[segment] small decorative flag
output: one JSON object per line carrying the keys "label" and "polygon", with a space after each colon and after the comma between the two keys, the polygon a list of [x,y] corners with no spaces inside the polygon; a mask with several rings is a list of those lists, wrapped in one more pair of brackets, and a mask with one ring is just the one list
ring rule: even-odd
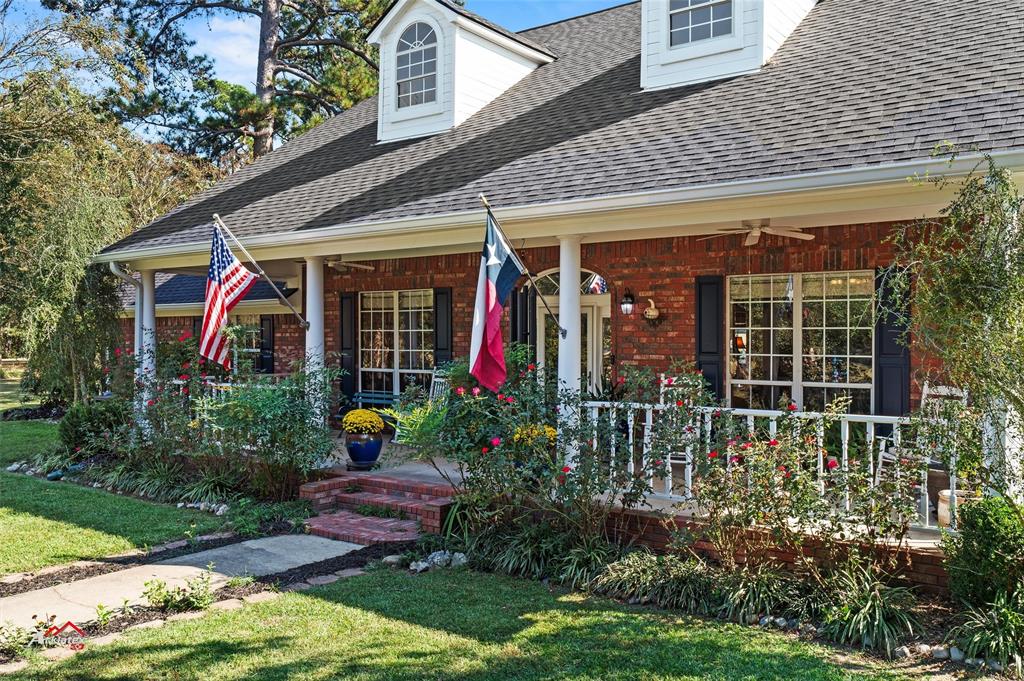
{"label": "small decorative flag", "polygon": [[493,217],[488,210],[485,238],[479,274],[473,321],[470,355],[470,372],[482,385],[495,393],[507,377],[501,326],[502,309],[517,280],[526,270],[504,238]]}
{"label": "small decorative flag", "polygon": [[200,355],[221,365],[226,369],[230,369],[231,365],[227,339],[221,333],[227,322],[228,314],[239,301],[243,298],[259,277],[245,268],[228,247],[219,227],[215,225],[213,231],[210,263],[206,290],[204,316],[199,347]]}

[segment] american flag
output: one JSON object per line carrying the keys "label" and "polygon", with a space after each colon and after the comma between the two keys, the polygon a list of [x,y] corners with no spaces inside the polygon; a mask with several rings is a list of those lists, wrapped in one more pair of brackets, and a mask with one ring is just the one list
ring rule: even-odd
{"label": "american flag", "polygon": [[230,369],[231,362],[228,350],[228,341],[221,333],[227,322],[228,314],[231,310],[245,295],[257,280],[258,276],[245,268],[229,249],[219,227],[215,225],[213,231],[210,264],[206,288],[204,316],[199,347],[201,356],[220,364],[226,369]]}

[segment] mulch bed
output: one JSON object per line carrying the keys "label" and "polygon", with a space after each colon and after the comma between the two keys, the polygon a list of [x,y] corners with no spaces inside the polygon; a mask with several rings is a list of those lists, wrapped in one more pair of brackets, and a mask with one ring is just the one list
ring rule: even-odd
{"label": "mulch bed", "polygon": [[52,406],[29,407],[19,407],[7,409],[0,414],[0,421],[40,420],[44,419],[53,420],[60,420],[66,411],[63,406]]}
{"label": "mulch bed", "polygon": [[171,549],[158,552],[96,559],[83,565],[72,565],[62,569],[44,572],[11,584],[0,583],[0,597],[5,597],[71,582],[91,577],[118,571],[133,567],[157,562],[206,550],[246,541],[247,537],[233,536],[231,537],[205,541],[176,549]]}
{"label": "mulch bed", "polygon": [[412,541],[371,545],[351,552],[344,555],[291,569],[285,572],[255,578],[265,584],[278,584],[283,586],[302,581],[314,576],[329,574],[343,569],[364,567],[370,562],[381,559],[388,555],[399,554],[415,549],[417,542]]}

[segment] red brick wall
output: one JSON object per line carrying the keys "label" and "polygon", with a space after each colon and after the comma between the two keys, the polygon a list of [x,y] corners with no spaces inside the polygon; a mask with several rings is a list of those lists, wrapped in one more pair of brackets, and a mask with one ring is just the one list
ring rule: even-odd
{"label": "red brick wall", "polygon": [[[647,365],[657,370],[665,369],[675,360],[693,361],[695,353],[695,278],[704,275],[728,275],[872,269],[891,263],[893,248],[885,242],[892,222],[816,228],[814,241],[801,241],[764,235],[758,247],[744,247],[742,234],[698,242],[695,236],[583,244],[581,265],[605,277],[612,297],[613,352],[621,365]],[[325,281],[325,321],[328,352],[339,352],[339,293],[344,292],[449,287],[453,290],[454,349],[456,356],[468,354],[479,254],[475,253],[369,261],[375,270],[338,272],[327,267]],[[274,371],[286,371],[289,363],[304,356],[304,335],[293,316],[285,314],[275,316],[275,351],[281,359]],[[655,329],[649,326],[638,311],[628,317],[622,315],[617,303],[626,287],[632,291],[642,309],[652,297],[665,321]],[[558,246],[521,251],[522,259],[536,273],[558,266]],[[181,327],[191,329],[190,318],[159,318],[161,338],[175,335]],[[912,368],[918,369],[924,364],[919,353],[911,351]],[[920,390],[915,382],[911,401],[916,403]],[[130,339],[130,319],[126,327]],[[186,319],[185,325],[173,319]]]}

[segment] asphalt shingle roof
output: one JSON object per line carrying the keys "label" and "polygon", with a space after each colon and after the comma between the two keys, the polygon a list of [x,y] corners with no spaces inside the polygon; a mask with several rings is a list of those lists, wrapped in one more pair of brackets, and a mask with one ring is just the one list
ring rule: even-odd
{"label": "asphalt shingle roof", "polygon": [[245,168],[106,250],[110,251],[206,241],[212,212],[221,213],[238,238],[478,209],[477,194],[483,190],[495,205],[524,205],[926,159],[943,140],[984,151],[1024,147],[1024,0],[988,0],[971,4],[957,0],[825,0],[819,3],[759,73],[659,91],[640,91],[640,4],[635,3],[530,30],[522,35],[549,47],[559,58],[533,72],[456,129],[425,138],[377,144],[377,98],[364,101]]}
{"label": "asphalt shingle roof", "polygon": [[[205,289],[207,277],[198,275],[173,274],[164,272],[156,272],[156,305],[181,304],[202,304],[205,300]],[[244,301],[257,301],[276,300],[277,296],[265,280],[259,279],[245,296]],[[135,291],[130,285],[120,287],[121,304],[126,308],[135,308]],[[275,282],[286,296],[291,295],[297,289],[285,289],[283,282]]]}

